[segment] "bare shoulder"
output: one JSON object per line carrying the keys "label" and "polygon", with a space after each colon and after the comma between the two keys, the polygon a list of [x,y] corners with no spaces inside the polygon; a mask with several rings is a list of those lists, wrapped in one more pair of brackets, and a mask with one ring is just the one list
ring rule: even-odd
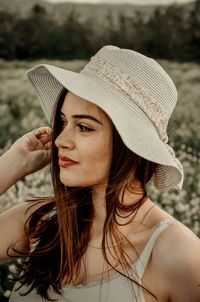
{"label": "bare shoulder", "polygon": [[152,254],[152,265],[161,272],[161,275],[167,283],[166,286],[168,288],[169,298],[169,302],[187,302],[191,301],[196,302],[200,302],[200,239],[186,226],[181,223],[171,224],[161,233],[156,242]]}
{"label": "bare shoulder", "polygon": [[[50,202],[44,199],[43,201],[39,202],[35,201],[23,202],[14,206],[10,208],[6,211],[0,214],[1,219],[5,219],[9,218],[11,224],[13,221],[21,223],[21,222],[25,222],[26,219],[35,211],[40,207],[45,204],[49,203]],[[13,219],[15,220],[10,220]]]}
{"label": "bare shoulder", "polygon": [[[7,253],[7,249],[11,246],[15,246],[18,250],[22,251],[26,250],[30,248],[30,244],[29,239],[25,230],[25,224],[28,217],[38,208],[42,205],[42,203],[32,201],[30,202],[24,202],[18,205],[14,206],[6,211],[0,214],[0,239],[1,237],[0,244],[0,263],[4,263],[12,260]],[[44,200],[43,205],[45,203]]]}
{"label": "bare shoulder", "polygon": [[[143,282],[151,287],[155,292],[160,301],[173,302],[200,302],[200,239],[186,226],[180,222],[174,224],[169,224],[160,234],[156,240],[144,275],[143,276]],[[174,217],[168,214],[168,213],[158,206],[154,206],[150,211],[146,221],[149,227],[150,236],[160,222],[166,219],[174,219]],[[155,300],[151,300],[144,292],[145,299],[149,302]]]}
{"label": "bare shoulder", "polygon": [[180,222],[169,225],[160,235],[156,241],[154,248],[154,252],[158,260],[162,260],[162,264],[165,264],[168,268],[168,264],[172,263],[176,266],[182,260],[186,257],[194,255],[196,250],[200,249],[200,239],[186,226]]}

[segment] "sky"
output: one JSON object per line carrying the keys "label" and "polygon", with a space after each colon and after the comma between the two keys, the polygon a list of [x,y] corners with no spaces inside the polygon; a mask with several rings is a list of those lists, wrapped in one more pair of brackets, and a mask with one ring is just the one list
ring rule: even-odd
{"label": "sky", "polygon": [[105,2],[110,4],[111,3],[127,3],[134,4],[145,5],[154,4],[165,5],[173,3],[182,3],[182,4],[190,2],[194,2],[194,0],[45,0],[53,3],[65,2],[82,3],[105,3]]}

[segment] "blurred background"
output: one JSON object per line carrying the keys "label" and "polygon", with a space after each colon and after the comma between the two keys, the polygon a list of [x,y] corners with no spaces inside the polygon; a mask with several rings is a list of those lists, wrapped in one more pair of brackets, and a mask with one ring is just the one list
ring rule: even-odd
{"label": "blurred background", "polygon": [[[69,2],[53,0],[49,1],[35,0],[0,0],[0,154],[4,153],[14,141],[25,133],[33,129],[47,124],[33,90],[26,78],[26,71],[36,65],[42,63],[46,63],[76,71],[80,71],[92,55],[104,45],[109,44],[138,51],[156,59],[171,76],[178,90],[179,96],[177,106],[171,117],[168,127],[169,144],[174,148],[177,156],[183,165],[185,176],[182,191],[171,190],[161,193],[155,190],[151,185],[146,186],[150,198],[161,207],[190,228],[200,238],[200,0],[194,1],[181,0],[177,1],[163,0],[109,0],[105,1],[83,0]],[[50,195],[52,191],[49,168],[48,167],[19,181],[0,197],[0,213],[13,206],[31,197]],[[12,262],[0,266],[0,302],[8,301],[13,285],[7,278],[17,271],[16,262]]]}

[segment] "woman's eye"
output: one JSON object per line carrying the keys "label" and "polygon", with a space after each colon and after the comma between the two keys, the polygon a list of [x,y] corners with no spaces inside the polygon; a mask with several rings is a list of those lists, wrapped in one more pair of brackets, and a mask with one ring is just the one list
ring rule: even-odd
{"label": "woman's eye", "polygon": [[[80,128],[81,132],[87,132],[92,131],[94,130],[81,124],[77,124],[78,127]],[[67,126],[67,121],[62,119],[61,118],[61,123],[62,129]]]}
{"label": "woman's eye", "polygon": [[90,128],[80,124],[78,124],[78,126],[81,130],[81,132],[93,131],[94,130]]}

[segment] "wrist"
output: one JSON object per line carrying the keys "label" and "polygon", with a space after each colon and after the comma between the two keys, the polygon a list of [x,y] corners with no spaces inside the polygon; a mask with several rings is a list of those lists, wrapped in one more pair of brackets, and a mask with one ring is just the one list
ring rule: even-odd
{"label": "wrist", "polygon": [[4,158],[7,162],[7,163],[11,170],[9,171],[12,171],[14,178],[15,176],[16,181],[22,178],[26,175],[26,171],[27,163],[25,154],[20,150],[19,150],[16,148],[12,147],[4,154],[5,158]]}
{"label": "wrist", "polygon": [[26,163],[25,158],[22,156],[23,155],[13,148],[11,148],[3,154],[0,158],[0,172],[1,170],[0,177],[0,195],[1,195],[5,192],[13,185],[19,180],[26,175]]}

